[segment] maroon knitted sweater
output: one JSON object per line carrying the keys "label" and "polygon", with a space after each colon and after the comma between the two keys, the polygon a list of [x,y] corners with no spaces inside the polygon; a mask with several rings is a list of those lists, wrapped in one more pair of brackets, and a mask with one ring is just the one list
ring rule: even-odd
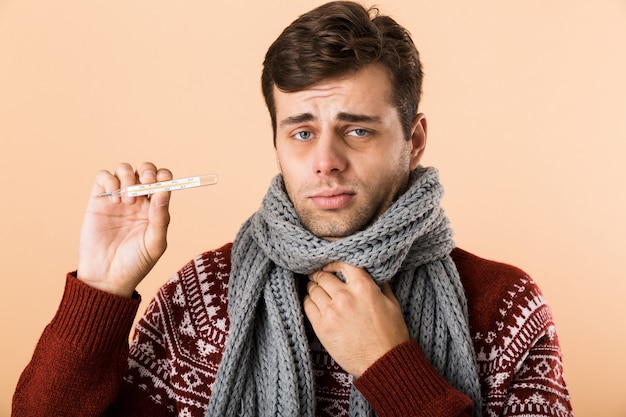
{"label": "maroon knitted sweater", "polygon": [[[204,417],[228,332],[227,299],[231,243],[217,250],[205,253],[191,261],[163,286],[136,327],[130,350],[127,341],[140,298],[126,299],[95,290],[68,274],[65,291],[58,312],[45,330],[28,365],[19,380],[13,402],[13,417],[32,416],[158,416]],[[452,253],[468,299],[470,327],[478,362],[485,416],[572,416],[569,396],[563,379],[561,356],[555,327],[548,307],[536,284],[524,273],[515,267],[482,259],[456,248]],[[350,387],[354,384],[370,403],[378,416],[471,416],[472,404],[468,397],[452,388],[427,361],[417,343],[412,341],[398,346],[376,362],[356,381],[334,363],[309,327],[307,331],[313,364],[318,416],[348,416]]]}

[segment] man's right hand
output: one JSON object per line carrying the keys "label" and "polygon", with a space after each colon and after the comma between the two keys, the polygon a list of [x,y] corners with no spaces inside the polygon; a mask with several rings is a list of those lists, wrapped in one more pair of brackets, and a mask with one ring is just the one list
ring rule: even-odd
{"label": "man's right hand", "polygon": [[144,196],[140,197],[126,198],[117,196],[109,197],[98,197],[99,194],[140,183],[144,184],[172,180],[172,173],[166,169],[157,169],[153,163],[144,163],[135,170],[128,164],[120,164],[113,174],[103,170],[97,174],[87,208],[80,236],[77,277],[92,287],[114,294],[126,297],[131,297],[136,287],[152,268],[167,248],[166,235],[170,219],[169,210],[170,192],[161,192],[153,194],[148,198]]}

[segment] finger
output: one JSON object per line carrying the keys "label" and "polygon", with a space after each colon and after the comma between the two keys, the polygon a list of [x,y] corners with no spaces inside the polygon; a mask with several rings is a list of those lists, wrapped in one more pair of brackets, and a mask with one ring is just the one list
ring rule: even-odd
{"label": "finger", "polygon": [[142,184],[150,184],[158,181],[157,176],[157,168],[153,163],[149,162],[144,162],[139,165],[136,171],[137,172],[137,176],[139,180]]}
{"label": "finger", "polygon": [[[127,163],[121,163],[116,167],[115,172],[115,176],[119,179],[120,183],[120,188],[131,186],[137,184],[138,180],[137,175],[131,165]],[[134,197],[122,196],[122,201],[126,203],[134,203],[137,199]]]}
{"label": "finger", "polygon": [[172,173],[169,169],[163,168],[161,168],[157,170],[157,181],[161,182],[162,181],[169,181],[173,179],[173,175]]}
{"label": "finger", "polygon": [[325,265],[322,269],[322,271],[331,273],[337,277],[342,283],[348,283],[348,278],[345,272],[345,270],[348,265],[340,261],[335,261]]}
{"label": "finger", "polygon": [[310,298],[317,304],[321,304],[325,302],[330,301],[332,298],[328,292],[320,285],[313,281],[309,281],[307,284],[307,293]]}
{"label": "finger", "polygon": [[303,309],[307,317],[312,324],[317,322],[320,318],[321,314],[320,310],[316,303],[313,301],[309,295],[305,295],[303,302]]}
{"label": "finger", "polygon": [[153,183],[159,181],[168,181],[172,179],[172,175],[171,171],[165,168],[161,168],[157,169],[156,165],[151,162],[142,162],[138,167],[136,171],[138,178],[142,184],[146,184]]}
{"label": "finger", "polygon": [[[169,205],[171,192],[157,192],[151,196],[150,200],[149,217],[150,221],[148,230],[149,238],[156,242],[156,246],[158,250],[165,251],[167,244],[167,231],[170,221]],[[140,168],[143,174],[151,171],[150,175],[154,173],[156,181],[167,181],[172,180],[173,176],[170,170],[163,168],[157,170],[153,164],[149,163],[144,163]]]}
{"label": "finger", "polygon": [[389,283],[385,282],[386,283],[381,284],[380,288],[383,293],[386,297],[397,305],[399,306],[400,304],[395,295]]}
{"label": "finger", "polygon": [[323,271],[332,272],[342,277],[346,284],[351,284],[352,286],[369,285],[376,285],[373,278],[371,276],[364,268],[359,267],[340,261],[335,261],[322,268]]}
{"label": "finger", "polygon": [[130,164],[126,163],[120,163],[115,167],[114,175],[119,179],[121,187],[131,186],[137,184],[137,177],[135,172],[133,168]]}
{"label": "finger", "polygon": [[318,285],[322,288],[329,294],[342,289],[346,285],[335,273],[327,271],[317,271],[310,275],[309,277],[312,283],[314,283]]}
{"label": "finger", "polygon": [[[102,193],[111,192],[121,188],[120,182],[119,178],[115,176],[108,171],[104,170],[97,172],[92,190],[92,197],[98,197],[98,195]],[[120,196],[114,195],[110,197],[112,202],[118,203],[120,200]]]}
{"label": "finger", "polygon": [[148,227],[146,231],[146,242],[150,243],[149,249],[154,257],[157,258],[167,249],[167,230],[170,222],[169,205],[168,206],[170,192],[158,193],[164,195],[156,197],[156,193],[151,200],[149,208],[149,220]]}
{"label": "finger", "polygon": [[336,273],[341,272],[343,267],[348,266],[350,265],[340,261],[334,261],[322,267],[322,271]]}
{"label": "finger", "polygon": [[[157,208],[167,208],[169,204],[170,200],[171,192],[158,192],[151,196],[151,205]],[[165,168],[161,168],[156,171],[156,181],[160,182],[172,180],[173,176],[171,171]]]}

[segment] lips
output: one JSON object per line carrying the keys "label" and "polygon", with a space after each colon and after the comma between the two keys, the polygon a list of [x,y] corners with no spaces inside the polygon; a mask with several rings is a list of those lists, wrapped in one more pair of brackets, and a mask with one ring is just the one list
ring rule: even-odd
{"label": "lips", "polygon": [[355,193],[345,190],[326,190],[310,196],[311,201],[319,208],[329,210],[334,210],[343,208],[350,204],[353,200],[355,196]]}

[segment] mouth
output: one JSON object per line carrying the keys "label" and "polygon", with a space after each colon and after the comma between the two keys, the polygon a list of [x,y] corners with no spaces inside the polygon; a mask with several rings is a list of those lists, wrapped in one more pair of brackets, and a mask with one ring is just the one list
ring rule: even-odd
{"label": "mouth", "polygon": [[335,210],[343,208],[349,205],[354,199],[356,194],[353,191],[337,189],[335,190],[327,190],[316,193],[309,197],[315,206],[321,209],[330,210]]}

